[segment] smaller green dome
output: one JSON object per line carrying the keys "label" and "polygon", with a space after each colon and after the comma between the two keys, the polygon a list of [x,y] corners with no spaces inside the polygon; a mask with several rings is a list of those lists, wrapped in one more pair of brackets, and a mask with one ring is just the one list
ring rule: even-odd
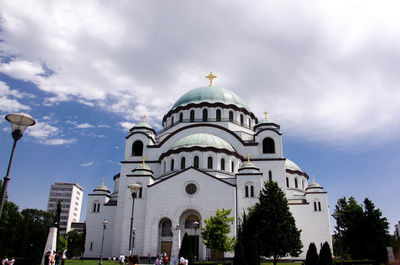
{"label": "smaller green dome", "polygon": [[267,119],[263,119],[257,122],[257,125],[266,124],[268,124],[275,123],[275,122],[268,118]]}
{"label": "smaller green dome", "polygon": [[244,161],[246,162],[242,162],[240,165],[239,169],[257,169],[257,167],[252,162]]}
{"label": "smaller green dome", "polygon": [[172,150],[184,147],[191,147],[195,146],[206,147],[213,147],[219,149],[225,149],[232,152],[235,152],[234,148],[226,141],[219,137],[214,135],[203,133],[199,133],[197,134],[193,134],[182,138],[174,143],[171,148]]}
{"label": "smaller green dome", "polygon": [[133,128],[144,127],[149,129],[153,129],[151,125],[146,122],[142,122],[135,124]]}
{"label": "smaller green dome", "polygon": [[110,193],[109,189],[104,185],[104,178],[102,181],[102,184],[100,185],[95,189],[94,190],[95,193],[97,191]]}
{"label": "smaller green dome", "polygon": [[244,100],[234,93],[224,88],[216,86],[204,86],[206,87],[201,87],[193,89],[187,92],[179,98],[173,106],[172,109],[173,110],[181,106],[185,106],[192,103],[197,104],[205,102],[212,103],[223,103],[229,105],[231,104],[250,110]]}

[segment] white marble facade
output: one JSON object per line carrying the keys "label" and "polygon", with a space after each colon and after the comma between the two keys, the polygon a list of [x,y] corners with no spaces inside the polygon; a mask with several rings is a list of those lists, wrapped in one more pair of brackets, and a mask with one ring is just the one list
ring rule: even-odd
{"label": "white marble facade", "polygon": [[[129,253],[129,242],[132,202],[131,194],[128,185],[137,182],[143,187],[135,200],[134,217],[134,252],[145,257],[161,252],[173,253],[186,231],[196,243],[196,254],[201,261],[213,256],[212,250],[207,250],[199,237],[200,231],[192,224],[198,220],[200,228],[204,226],[204,220],[215,214],[216,209],[232,209],[232,216],[236,218],[232,228],[231,236],[235,236],[237,224],[243,212],[258,201],[257,197],[265,182],[271,180],[276,181],[286,193],[290,209],[295,218],[297,227],[302,230],[301,239],[304,247],[299,259],[304,259],[310,242],[314,242],[318,248],[326,241],[331,244],[329,216],[327,193],[293,162],[284,157],[282,147],[282,135],[279,125],[266,117],[260,120],[252,113],[244,101],[231,91],[219,87],[207,86],[190,90],[179,99],[163,119],[163,129],[157,133],[148,123],[144,121],[134,126],[126,137],[126,145],[120,173],[113,177],[114,187],[111,191],[103,184],[98,187],[89,195],[86,219],[87,235],[84,257],[91,258],[99,257],[103,228],[101,222],[106,219],[109,223],[104,233],[104,257]],[[229,257],[234,253],[225,253]]]}

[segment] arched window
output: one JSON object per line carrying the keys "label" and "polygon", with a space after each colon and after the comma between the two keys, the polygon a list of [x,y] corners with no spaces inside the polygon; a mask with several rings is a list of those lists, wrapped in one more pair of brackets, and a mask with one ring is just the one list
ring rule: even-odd
{"label": "arched window", "polygon": [[302,189],[305,189],[305,184],[303,179],[302,182]]}
{"label": "arched window", "polygon": [[252,184],[250,187],[250,197],[254,197],[254,187]]}
{"label": "arched window", "polygon": [[321,211],[321,205],[320,201],[314,201],[314,211]]}
{"label": "arched window", "polygon": [[286,177],[286,187],[289,188],[289,179],[290,178]]}
{"label": "arched window", "polygon": [[171,126],[175,125],[174,124],[174,118],[175,117],[171,116]]}
{"label": "arched window", "polygon": [[182,157],[181,160],[181,169],[185,169],[185,157]]}
{"label": "arched window", "polygon": [[231,171],[234,172],[235,170],[234,163],[232,160],[231,165]]}
{"label": "arched window", "polygon": [[233,122],[234,117],[233,119],[233,113],[231,110],[229,113],[229,121],[232,122]]}
{"label": "arched window", "polygon": [[251,184],[246,184],[245,187],[245,197],[254,197],[254,185],[250,183]]}
{"label": "arched window", "polygon": [[225,160],[223,157],[221,160],[221,170],[225,170]]}
{"label": "arched window", "polygon": [[193,164],[194,168],[199,168],[199,158],[200,157],[196,156],[194,158]]}
{"label": "arched window", "polygon": [[275,144],[273,139],[268,137],[263,140],[263,153],[275,153]]}
{"label": "arched window", "polygon": [[161,236],[166,237],[171,237],[173,236],[172,229],[172,224],[171,220],[167,219],[163,219],[161,222],[160,227],[161,225]]}
{"label": "arched window", "polygon": [[318,200],[318,211],[321,211],[321,204]]}
{"label": "arched window", "polygon": [[295,180],[295,188],[298,188],[298,181],[296,177]]}
{"label": "arched window", "polygon": [[142,141],[136,140],[138,141],[135,141],[132,145],[132,156],[142,156],[143,154],[143,145]]}
{"label": "arched window", "polygon": [[207,109],[203,109],[203,113],[202,118],[203,122],[206,122],[208,119],[208,110]]}
{"label": "arched window", "polygon": [[97,201],[96,200],[93,204],[93,211],[94,213],[98,213],[100,210],[100,203]]}
{"label": "arched window", "polygon": [[240,116],[240,122],[241,126],[244,126],[244,117],[242,113]]}
{"label": "arched window", "polygon": [[216,121],[221,121],[221,110],[217,109],[216,112]]}
{"label": "arched window", "polygon": [[172,159],[171,162],[170,166],[170,170],[173,171],[174,169],[174,159]]}
{"label": "arched window", "polygon": [[248,119],[248,125],[250,129],[251,127],[251,118]]}
{"label": "arched window", "polygon": [[143,187],[141,187],[138,192],[138,193],[137,197],[140,198],[142,198],[143,192]]}
{"label": "arched window", "polygon": [[183,122],[183,113],[180,113],[179,116],[179,121],[180,123]]}
{"label": "arched window", "polygon": [[186,217],[185,222],[185,229],[189,229],[194,228],[196,227],[195,222],[201,223],[200,222],[198,217],[194,215],[188,215],[190,216]]}
{"label": "arched window", "polygon": [[273,171],[269,170],[269,181],[272,181],[272,172]]}
{"label": "arched window", "polygon": [[190,112],[190,122],[193,122],[195,119],[195,112],[196,111],[192,110]]}
{"label": "arched window", "polygon": [[249,197],[249,187],[247,184],[245,187],[245,196],[246,198]]}
{"label": "arched window", "polygon": [[166,162],[164,160],[164,172],[165,174],[167,169],[166,166]]}
{"label": "arched window", "polygon": [[207,167],[208,169],[212,169],[213,167],[213,158],[212,157],[208,157],[207,162]]}

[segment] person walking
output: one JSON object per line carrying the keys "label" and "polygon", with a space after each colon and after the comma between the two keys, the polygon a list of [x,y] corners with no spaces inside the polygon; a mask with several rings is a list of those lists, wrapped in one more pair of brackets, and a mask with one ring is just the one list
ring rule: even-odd
{"label": "person walking", "polygon": [[122,253],[121,254],[118,259],[120,265],[124,265],[125,257]]}

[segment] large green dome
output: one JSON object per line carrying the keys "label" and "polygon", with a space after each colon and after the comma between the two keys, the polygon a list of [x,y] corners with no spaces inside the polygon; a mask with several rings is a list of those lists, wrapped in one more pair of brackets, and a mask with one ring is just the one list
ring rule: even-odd
{"label": "large green dome", "polygon": [[206,87],[201,87],[193,89],[189,91],[179,98],[173,106],[172,109],[173,110],[181,106],[185,106],[192,103],[196,104],[204,102],[213,103],[217,103],[232,104],[242,108],[249,110],[247,105],[244,100],[234,93],[224,88],[215,86],[204,86]]}
{"label": "large green dome", "polygon": [[194,134],[184,137],[179,140],[175,142],[171,148],[172,150],[184,147],[192,147],[196,146],[205,147],[213,147],[219,149],[224,149],[233,152],[235,152],[234,148],[227,142],[221,138],[217,136],[209,134],[203,133],[197,133],[199,134]]}

